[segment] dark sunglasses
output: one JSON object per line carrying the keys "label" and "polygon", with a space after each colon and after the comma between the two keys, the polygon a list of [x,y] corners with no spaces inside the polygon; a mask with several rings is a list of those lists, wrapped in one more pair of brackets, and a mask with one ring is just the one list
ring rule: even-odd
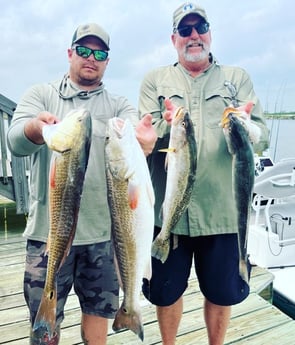
{"label": "dark sunglasses", "polygon": [[95,60],[100,61],[104,61],[106,60],[108,56],[108,52],[107,52],[103,50],[94,50],[90,48],[83,46],[74,46],[75,50],[78,56],[85,58],[88,58],[92,53],[94,56]]}
{"label": "dark sunglasses", "polygon": [[187,37],[191,35],[193,28],[197,31],[198,34],[204,34],[208,32],[209,30],[209,23],[204,21],[201,22],[193,25],[188,25],[182,26],[177,29],[178,32],[181,37]]}

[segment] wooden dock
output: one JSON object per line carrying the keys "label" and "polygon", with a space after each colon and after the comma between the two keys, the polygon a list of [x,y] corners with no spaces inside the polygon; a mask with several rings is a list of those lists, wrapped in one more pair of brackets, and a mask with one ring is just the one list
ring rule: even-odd
{"label": "wooden dock", "polygon": [[[226,338],[225,344],[252,345],[291,345],[295,343],[295,321],[280,311],[269,302],[273,275],[262,268],[254,267],[251,280],[251,294],[244,302],[233,307],[232,317]],[[5,237],[0,230],[0,270],[1,274],[0,283],[0,344],[19,345],[28,344],[29,323],[28,318],[28,311],[23,297],[22,288],[25,254],[25,241],[19,234]],[[202,303],[203,299],[195,279],[191,279],[184,297],[184,312],[177,339],[177,345],[187,345],[194,344],[203,345],[207,344],[206,331],[203,319]],[[155,308],[142,297],[142,315],[144,323],[145,341],[141,342],[130,330],[125,330],[116,334],[111,330],[112,321],[109,322],[109,329],[108,344],[118,345],[153,344],[161,344],[160,336],[156,319]],[[66,304],[65,319],[62,325],[62,335],[60,344],[65,345],[82,344],[80,333],[80,311],[77,298],[74,293],[71,293]]]}

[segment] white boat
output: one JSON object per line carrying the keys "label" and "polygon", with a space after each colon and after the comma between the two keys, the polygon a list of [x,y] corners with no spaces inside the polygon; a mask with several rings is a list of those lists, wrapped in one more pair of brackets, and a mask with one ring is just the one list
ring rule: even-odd
{"label": "white boat", "polygon": [[273,284],[274,298],[274,304],[295,319],[295,210],[295,158],[281,160],[273,166],[266,169],[260,175],[256,177],[254,188],[254,196],[252,205],[253,213],[248,238],[248,253],[251,264],[269,269],[274,275],[275,279]]}

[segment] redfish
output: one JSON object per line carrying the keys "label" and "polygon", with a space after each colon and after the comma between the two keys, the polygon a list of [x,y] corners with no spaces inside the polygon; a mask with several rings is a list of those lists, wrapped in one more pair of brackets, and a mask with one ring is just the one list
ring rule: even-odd
{"label": "redfish", "polygon": [[49,202],[50,228],[48,242],[48,262],[46,278],[43,293],[37,314],[33,326],[33,338],[36,339],[52,338],[55,329],[56,321],[56,312],[57,294],[56,281],[59,270],[70,250],[75,233],[84,181],[88,161],[91,138],[91,118],[89,112],[85,110],[72,110],[60,123],[53,125],[45,125],[43,128],[43,136],[46,143],[51,150],[53,150],[50,170],[49,183]]}
{"label": "redfish", "polygon": [[106,162],[106,172],[108,192],[108,199],[112,224],[112,238],[114,245],[118,277],[123,293],[123,301],[115,317],[112,328],[116,331],[125,328],[130,329],[143,341],[144,335],[139,300],[143,278],[150,279],[151,275],[151,248],[154,224],[154,193],[145,156],[136,138],[135,133],[130,121],[119,118],[113,118],[109,120],[106,132],[105,154]]}

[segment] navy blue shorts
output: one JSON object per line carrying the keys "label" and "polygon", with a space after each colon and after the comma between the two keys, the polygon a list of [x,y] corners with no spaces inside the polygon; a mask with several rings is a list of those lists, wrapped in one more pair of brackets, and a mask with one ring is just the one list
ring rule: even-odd
{"label": "navy blue shorts", "polygon": [[[239,274],[239,258],[237,234],[221,234],[223,235],[202,236],[198,237],[178,236],[178,245],[176,249],[171,249],[168,257],[164,264],[158,259],[152,258],[152,277],[150,281],[144,279],[142,290],[146,298],[152,303],[159,306],[169,306],[178,300],[187,288],[192,264],[194,258],[196,272],[201,292],[210,302],[218,305],[227,306],[239,303],[245,299],[249,293],[249,287],[247,283],[243,281]],[[155,228],[155,232],[159,232],[159,228]],[[250,276],[250,265],[248,264]]]}

